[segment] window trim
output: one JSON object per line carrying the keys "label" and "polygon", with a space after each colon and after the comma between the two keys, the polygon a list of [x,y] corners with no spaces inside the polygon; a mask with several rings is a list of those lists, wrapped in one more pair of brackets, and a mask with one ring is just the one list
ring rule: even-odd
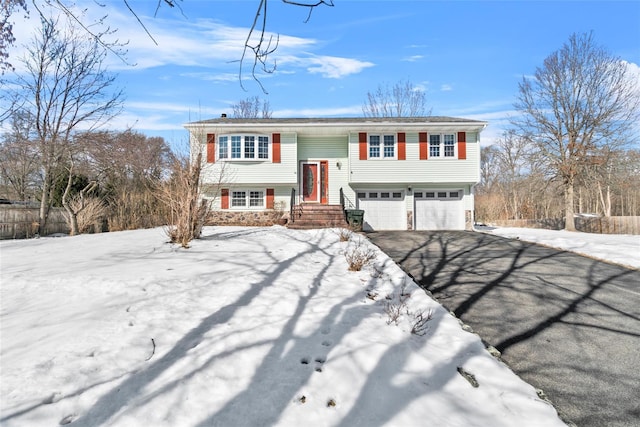
{"label": "window trim", "polygon": [[[398,160],[398,137],[397,133],[367,133],[367,160]],[[372,152],[371,137],[377,137],[378,139],[377,151],[378,155],[376,156],[372,156]],[[393,137],[393,144],[387,144],[384,137]],[[391,148],[393,151],[393,156],[387,156],[386,154],[387,148]]]}
{"label": "window trim", "polygon": [[[229,210],[265,210],[267,202],[267,188],[233,188],[229,190]],[[262,193],[262,204],[259,206],[251,206],[251,199],[252,193]],[[234,200],[237,199],[233,196],[237,193],[241,193],[245,193],[244,198],[244,203],[242,206],[234,205]]]}
{"label": "window trim", "polygon": [[[273,155],[272,145],[273,141],[270,135],[246,133],[234,133],[230,134],[222,134],[217,136],[217,141],[216,158],[218,161],[235,162],[257,162],[272,161]],[[253,153],[253,157],[246,157],[251,152]],[[240,157],[233,157],[236,152]],[[237,146],[237,139],[239,136],[239,146]],[[266,153],[264,145],[266,139]],[[266,154],[265,158],[260,156]],[[224,152],[225,156],[221,156]]]}
{"label": "window trim", "polygon": [[[456,132],[448,132],[444,133],[429,133],[428,148],[428,159],[438,159],[449,160],[458,159],[458,148],[459,144]],[[453,147],[453,155],[446,155],[447,147]],[[447,144],[446,141],[448,136],[453,138],[453,144]],[[439,140],[437,144],[432,143],[432,137],[434,137],[437,136]],[[436,147],[438,151],[438,155],[434,155],[432,149]]]}

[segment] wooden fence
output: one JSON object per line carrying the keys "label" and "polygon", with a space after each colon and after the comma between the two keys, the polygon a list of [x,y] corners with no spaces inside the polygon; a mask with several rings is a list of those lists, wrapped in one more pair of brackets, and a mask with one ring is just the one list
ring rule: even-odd
{"label": "wooden fence", "polygon": [[[39,209],[17,205],[0,205],[0,239],[17,239],[33,237],[37,233],[38,229]],[[41,234],[46,235],[57,233],[69,233],[70,231],[65,218],[63,208],[52,208],[49,214],[48,220],[45,229]]]}
{"label": "wooden fence", "polygon": [[[576,230],[583,232],[605,234],[625,234],[640,235],[640,216],[619,216],[617,217],[575,217]],[[559,230],[564,228],[564,219],[525,219],[521,220],[503,220],[491,221],[491,224],[506,227],[514,227],[535,228]]]}

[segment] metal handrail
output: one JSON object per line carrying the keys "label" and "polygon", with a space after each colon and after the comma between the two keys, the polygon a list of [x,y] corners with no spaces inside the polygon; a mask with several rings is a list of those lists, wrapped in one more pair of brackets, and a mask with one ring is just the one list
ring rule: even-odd
{"label": "metal handrail", "polygon": [[295,221],[294,208],[296,195],[296,191],[295,188],[292,188],[291,190],[290,207],[290,215],[289,219],[293,224]]}
{"label": "metal handrail", "polygon": [[340,188],[340,203],[342,207],[343,210],[350,209],[355,209],[355,205],[347,196],[346,197],[342,188]]}

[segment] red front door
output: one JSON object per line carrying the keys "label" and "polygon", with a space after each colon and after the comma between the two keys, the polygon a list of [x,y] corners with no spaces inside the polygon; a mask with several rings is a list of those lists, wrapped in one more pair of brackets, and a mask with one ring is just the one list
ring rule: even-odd
{"label": "red front door", "polygon": [[303,163],[302,168],[302,193],[304,202],[318,202],[318,175],[319,167],[318,163]]}

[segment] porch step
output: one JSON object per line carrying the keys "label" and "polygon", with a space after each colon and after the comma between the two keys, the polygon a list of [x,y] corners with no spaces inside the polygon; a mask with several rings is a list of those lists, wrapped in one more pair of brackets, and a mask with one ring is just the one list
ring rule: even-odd
{"label": "porch step", "polygon": [[288,222],[287,227],[294,229],[308,229],[321,228],[348,227],[342,207],[338,205],[302,204],[294,206],[293,211],[293,218]]}

